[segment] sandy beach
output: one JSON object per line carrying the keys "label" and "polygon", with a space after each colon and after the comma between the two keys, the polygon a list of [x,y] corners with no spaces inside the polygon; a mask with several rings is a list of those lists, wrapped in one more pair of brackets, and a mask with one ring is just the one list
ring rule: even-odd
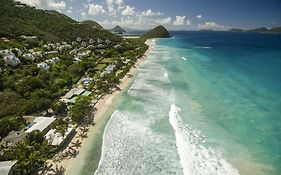
{"label": "sandy beach", "polygon": [[[79,168],[82,168],[84,164],[85,158],[88,154],[89,148],[97,136],[98,135],[102,135],[105,126],[111,115],[114,111],[111,111],[113,102],[125,89],[130,83],[134,79],[131,77],[136,75],[139,66],[146,58],[148,53],[150,52],[153,40],[147,40],[146,44],[150,47],[148,49],[146,52],[137,62],[131,69],[127,75],[121,80],[119,87],[122,91],[115,91],[102,97],[95,105],[95,109],[93,113],[95,125],[80,126],[76,128],[76,133],[72,140],[69,143],[64,150],[63,150],[53,158],[54,159],[47,162],[54,168],[58,168],[63,170],[65,175],[69,175],[78,174],[80,170]],[[67,156],[62,156],[71,152],[75,155]],[[81,137],[82,134],[85,134],[85,138]]]}

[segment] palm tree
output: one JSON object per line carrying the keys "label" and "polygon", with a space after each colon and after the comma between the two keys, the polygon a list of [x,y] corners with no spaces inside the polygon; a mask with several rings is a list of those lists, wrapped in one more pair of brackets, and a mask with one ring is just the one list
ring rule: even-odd
{"label": "palm tree", "polygon": [[52,170],[52,171],[54,174],[49,173],[49,175],[64,175],[66,170],[65,169],[65,168],[61,166],[59,168],[58,165],[56,165],[55,169]]}

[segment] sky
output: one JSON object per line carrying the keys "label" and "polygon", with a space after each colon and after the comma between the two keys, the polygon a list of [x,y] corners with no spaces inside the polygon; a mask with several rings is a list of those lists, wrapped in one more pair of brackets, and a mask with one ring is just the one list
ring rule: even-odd
{"label": "sky", "polygon": [[223,30],[227,30],[231,28],[239,28],[248,29],[260,27],[272,27],[281,26],[281,0],[16,0],[41,9],[47,9],[56,10],[65,14],[78,21],[91,20],[98,22],[105,28],[112,28],[117,25],[128,28],[137,29],[148,29],[161,24],[171,30],[198,30],[202,29]]}

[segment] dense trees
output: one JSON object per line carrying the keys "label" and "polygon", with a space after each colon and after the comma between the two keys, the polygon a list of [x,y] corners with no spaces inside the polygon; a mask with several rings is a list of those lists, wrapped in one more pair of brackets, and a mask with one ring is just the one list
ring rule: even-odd
{"label": "dense trees", "polygon": [[22,107],[24,103],[23,104],[23,100],[17,93],[10,90],[7,90],[3,92],[0,92],[0,119],[6,116],[13,115],[18,113],[22,111],[23,107]]}
{"label": "dense trees", "polygon": [[[110,32],[99,27],[93,27],[94,22],[90,22],[80,23],[70,18],[65,15],[55,11],[47,10],[46,11],[37,9],[26,5],[14,6],[21,3],[11,0],[0,0],[0,36],[4,36],[15,37],[22,35],[35,35],[44,40],[49,41],[70,41],[75,40],[78,35],[83,39],[94,38],[103,38],[109,39],[112,41],[121,41],[121,37],[111,34]],[[94,25],[99,26],[98,23]]]}
{"label": "dense trees", "polygon": [[88,97],[81,97],[77,99],[75,104],[71,107],[69,113],[70,111],[70,116],[73,121],[77,123],[80,123],[85,117],[89,115],[91,107],[90,109],[90,107],[91,99]]}
{"label": "dense trees", "polygon": [[25,119],[24,121],[23,117],[19,116],[10,116],[12,117],[7,117],[0,119],[0,137],[3,138],[9,134],[9,132],[13,131],[17,131],[23,128],[24,126],[25,128]]}

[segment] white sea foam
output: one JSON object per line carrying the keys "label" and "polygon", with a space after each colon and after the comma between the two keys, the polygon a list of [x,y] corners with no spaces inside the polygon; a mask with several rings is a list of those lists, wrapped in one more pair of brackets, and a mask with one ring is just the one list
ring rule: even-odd
{"label": "white sea foam", "polygon": [[193,48],[202,49],[212,49],[212,47],[208,46],[204,46],[206,47],[195,47]]}
{"label": "white sea foam", "polygon": [[193,129],[189,126],[184,126],[181,118],[179,114],[180,110],[174,103],[170,108],[169,115],[169,121],[173,128],[175,132],[176,144],[180,158],[180,162],[183,169],[184,175],[239,175],[239,171],[234,168],[224,159],[220,153],[211,148],[207,148],[202,145],[203,138],[199,131]]}
{"label": "white sea foam", "polygon": [[164,77],[167,78],[168,78],[168,74],[169,73],[165,72]]}
{"label": "white sea foam", "polygon": [[105,130],[103,143],[102,154],[98,168],[95,173],[95,175],[114,175],[141,174],[158,175],[183,174],[179,163],[177,154],[173,154],[176,150],[172,140],[150,129],[150,122],[146,122],[147,120],[151,120],[151,118],[144,118],[144,116],[135,113],[116,111],[112,116]]}

